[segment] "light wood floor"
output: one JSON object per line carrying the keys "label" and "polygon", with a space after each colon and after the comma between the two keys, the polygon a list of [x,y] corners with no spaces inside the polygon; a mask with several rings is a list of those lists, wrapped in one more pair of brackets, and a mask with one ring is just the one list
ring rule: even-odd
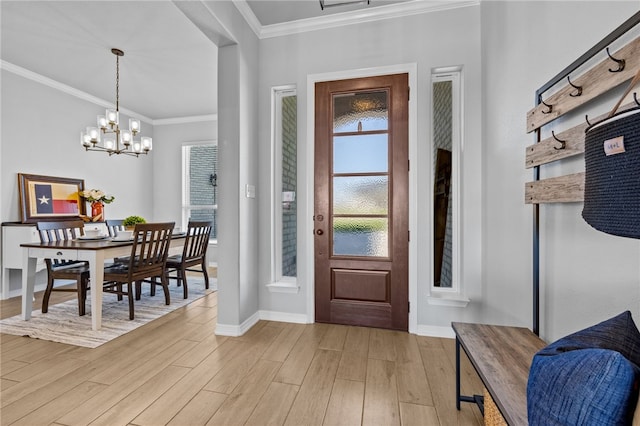
{"label": "light wood floor", "polygon": [[[482,425],[482,417],[475,405],[463,404],[461,412],[455,409],[455,342],[450,339],[431,338],[378,329],[322,324],[303,325],[261,321],[242,337],[234,338],[213,335],[217,312],[217,293],[212,294],[98,348],[90,349],[22,337],[0,334],[0,399],[1,405],[0,424],[5,425],[241,425]],[[482,385],[467,359],[463,357],[462,388],[465,394],[482,393]],[[20,312],[20,299],[0,302],[0,316],[4,318]],[[68,294],[53,293],[53,304],[68,298]],[[39,307],[41,294],[34,304]]]}

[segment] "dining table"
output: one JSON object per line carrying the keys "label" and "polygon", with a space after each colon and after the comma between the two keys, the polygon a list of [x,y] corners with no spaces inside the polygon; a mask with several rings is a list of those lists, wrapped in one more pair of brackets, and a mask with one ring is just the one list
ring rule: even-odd
{"label": "dining table", "polygon": [[[108,237],[98,237],[94,238],[78,238],[71,240],[64,240],[49,242],[27,242],[20,245],[23,249],[23,254],[21,306],[21,315],[23,320],[29,320],[32,314],[36,273],[37,258],[75,260],[88,262],[90,274],[90,296],[92,330],[99,330],[102,325],[102,303],[105,261],[107,260],[131,255],[133,239],[123,241]],[[186,237],[186,233],[174,233],[170,245],[170,254],[182,251]]]}

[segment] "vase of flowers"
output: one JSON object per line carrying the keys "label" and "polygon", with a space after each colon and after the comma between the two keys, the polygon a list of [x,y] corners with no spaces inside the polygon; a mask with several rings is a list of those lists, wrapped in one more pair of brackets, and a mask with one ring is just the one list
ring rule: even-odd
{"label": "vase of flowers", "polygon": [[105,194],[102,190],[92,189],[90,190],[80,191],[80,196],[84,198],[86,201],[91,203],[91,219],[93,222],[98,221],[104,221],[104,204],[109,204],[115,200],[114,196]]}

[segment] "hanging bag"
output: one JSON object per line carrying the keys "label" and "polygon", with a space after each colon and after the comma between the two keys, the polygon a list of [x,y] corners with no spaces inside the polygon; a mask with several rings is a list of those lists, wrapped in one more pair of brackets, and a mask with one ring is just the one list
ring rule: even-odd
{"label": "hanging bag", "polygon": [[626,96],[640,80],[640,69],[624,93],[607,118],[586,128],[585,147],[585,184],[584,207],[581,215],[587,223],[597,230],[614,235],[633,238],[640,238],[640,108],[635,108],[615,114],[618,108]]}

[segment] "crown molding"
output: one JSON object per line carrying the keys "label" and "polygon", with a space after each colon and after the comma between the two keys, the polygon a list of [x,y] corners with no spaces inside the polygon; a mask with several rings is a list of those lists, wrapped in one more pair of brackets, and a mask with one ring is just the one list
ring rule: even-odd
{"label": "crown molding", "polygon": [[[83,100],[87,101],[102,107],[111,109],[115,108],[115,104],[100,98],[96,97],[85,92],[62,83],[3,60],[0,63],[0,68],[8,71],[25,78],[36,82],[60,91]],[[120,112],[128,116],[134,116],[145,122],[152,124],[153,119],[124,108],[120,108]]]}
{"label": "crown molding", "polygon": [[232,0],[233,3],[258,38],[261,38],[260,35],[262,31],[262,26],[257,18],[248,4],[246,0]]}
{"label": "crown molding", "polygon": [[[4,60],[0,60],[0,68],[25,78],[36,82],[83,100],[105,108],[113,109],[116,106],[110,102],[87,93],[57,81],[11,63]],[[128,116],[136,117],[145,122],[152,125],[161,125],[180,124],[210,121],[217,121],[217,114],[173,118],[159,119],[155,120],[128,109],[124,108],[120,108],[120,112]]]}
{"label": "crown molding", "polygon": [[361,23],[407,16],[475,6],[479,5],[481,0],[448,0],[434,1],[414,0],[388,5],[313,18],[304,19],[278,24],[262,26],[245,0],[233,0],[234,4],[257,36],[261,39],[283,36]]}
{"label": "crown molding", "polygon": [[218,121],[218,114],[209,114],[207,115],[192,116],[172,118],[160,119],[153,120],[152,124],[155,126],[160,125],[188,124],[189,123],[201,122]]}

